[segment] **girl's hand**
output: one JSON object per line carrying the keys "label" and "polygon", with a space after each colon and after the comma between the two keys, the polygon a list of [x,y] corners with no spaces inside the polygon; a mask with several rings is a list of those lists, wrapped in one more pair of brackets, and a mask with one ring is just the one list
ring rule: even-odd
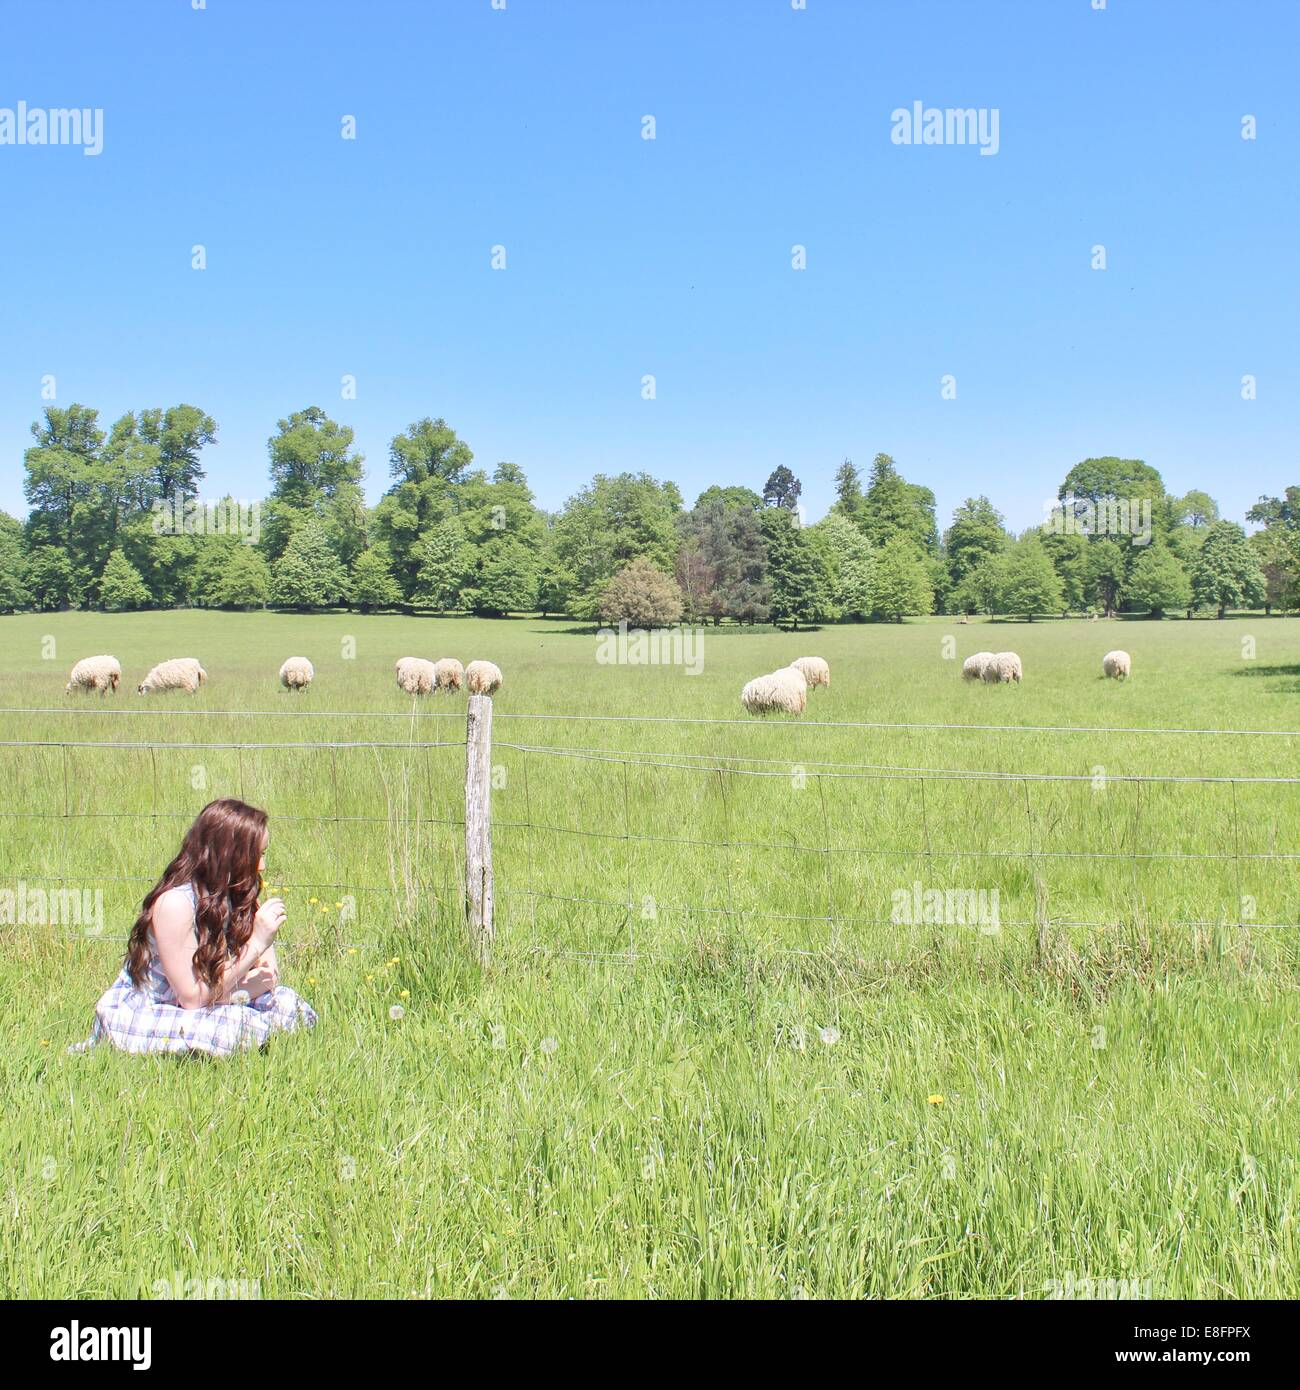
{"label": "girl's hand", "polygon": [[262,958],[246,973],[240,987],[248,992],[250,999],[255,999],[274,990],[278,984],[278,972],[268,960]]}
{"label": "girl's hand", "polygon": [[261,954],[270,948],[286,918],[286,911],[282,900],[278,898],[271,898],[261,905],[254,919],[253,933],[262,948]]}

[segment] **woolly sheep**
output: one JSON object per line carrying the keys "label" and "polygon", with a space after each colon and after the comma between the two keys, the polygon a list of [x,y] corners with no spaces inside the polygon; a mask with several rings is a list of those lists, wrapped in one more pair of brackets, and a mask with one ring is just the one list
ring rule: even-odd
{"label": "woolly sheep", "polygon": [[473,694],[493,695],[502,685],[502,673],[496,665],[484,660],[473,660],[465,669],[465,678],[468,691]]}
{"label": "woolly sheep", "polygon": [[995,654],[985,668],[983,678],[986,682],[997,683],[1020,682],[1022,678],[1022,666],[1020,657],[1015,652],[1001,652]]}
{"label": "woolly sheep", "polygon": [[194,693],[208,678],[197,658],[174,658],[158,664],[146,676],[138,687],[138,693],[143,694],[179,689]]}
{"label": "woolly sheep", "polygon": [[1131,659],[1130,654],[1122,650],[1114,650],[1109,652],[1103,657],[1102,664],[1103,676],[1107,678],[1124,679],[1131,675]]}
{"label": "woolly sheep", "polygon": [[820,685],[830,687],[830,672],[828,663],[820,657],[801,657],[790,663],[791,668],[801,671],[809,687]]}
{"label": "woolly sheep", "polygon": [[451,693],[460,691],[464,682],[465,670],[461,663],[453,658],[442,658],[434,663],[435,686],[438,690]]}
{"label": "woolly sheep", "polygon": [[121,676],[121,668],[117,659],[109,654],[80,659],[72,668],[65,692],[69,694],[78,689],[85,691],[97,690],[102,696],[110,690],[117,692]]}
{"label": "woolly sheep", "polygon": [[314,668],[312,663],[307,657],[289,657],[283,664],[279,672],[279,679],[285,689],[299,691],[310,685],[314,678]]}
{"label": "woolly sheep", "polygon": [[429,694],[435,687],[435,672],[434,663],[422,658],[408,656],[398,660],[395,667],[398,686],[407,693],[413,695]]}
{"label": "woolly sheep", "polygon": [[746,710],[753,714],[764,714],[777,712],[792,713],[801,713],[805,710],[807,701],[807,684],[802,672],[791,666],[779,671],[755,678],[746,684],[742,691],[741,700]]}
{"label": "woolly sheep", "polygon": [[982,680],[986,678],[986,673],[989,666],[994,660],[994,653],[985,651],[974,654],[964,660],[962,668],[962,676],[964,680]]}

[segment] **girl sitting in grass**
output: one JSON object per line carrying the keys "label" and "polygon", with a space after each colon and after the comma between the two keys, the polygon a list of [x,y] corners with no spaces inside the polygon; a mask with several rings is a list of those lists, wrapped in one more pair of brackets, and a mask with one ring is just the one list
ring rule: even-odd
{"label": "girl sitting in grass", "polygon": [[267,813],[236,799],[223,799],[207,804],[187,832],[180,850],[145,899],[131,934],[123,972],[98,1002],[92,1036],[78,1047],[89,1048],[104,1038],[127,1052],[198,1053],[221,1057],[266,1041],[273,1032],[314,1026],[318,1015],[292,990],[280,984],[274,942],[287,914],[279,898],[257,905],[268,840]]}

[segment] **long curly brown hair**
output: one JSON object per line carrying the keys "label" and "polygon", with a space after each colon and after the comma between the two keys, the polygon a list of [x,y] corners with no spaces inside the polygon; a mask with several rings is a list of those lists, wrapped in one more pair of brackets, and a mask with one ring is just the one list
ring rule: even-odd
{"label": "long curly brown hair", "polygon": [[249,940],[258,906],[259,879],[258,864],[267,840],[268,813],[236,799],[222,798],[205,806],[185,835],[181,848],[153,889],[145,897],[129,939],[126,962],[131,978],[138,988],[147,977],[152,952],[149,943],[153,907],[160,894],[189,882],[195,890],[197,948],[192,959],[196,978],[215,986],[228,959],[239,953]]}

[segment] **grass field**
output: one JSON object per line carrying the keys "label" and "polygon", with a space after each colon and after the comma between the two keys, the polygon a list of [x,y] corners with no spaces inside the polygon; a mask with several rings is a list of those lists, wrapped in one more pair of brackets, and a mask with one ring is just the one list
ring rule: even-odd
{"label": "grass field", "polygon": [[[0,1224],[0,1283],[9,1295],[149,1296],[157,1280],[255,1281],[263,1296],[1046,1296],[1057,1285],[1178,1297],[1300,1294],[1297,1019],[1300,785],[1235,779],[1300,776],[1296,739],[1266,732],[1300,728],[1300,620],[869,626],[796,633],[708,631],[701,669],[598,664],[594,634],[564,622],[188,613],[0,618],[1,887],[66,885],[102,893],[103,930],[0,921],[2,1139],[11,1161]],[[288,901],[283,973],[322,1013],[316,1032],[219,1065],[62,1051],[87,1033],[94,1001],[120,967],[121,936],[200,805],[236,793],[272,812],[271,879]],[[471,964],[461,917],[464,697],[413,702],[393,685],[393,659],[407,653],[495,659],[507,678],[495,702],[494,817],[499,942],[489,971]],[[808,651],[827,657],[835,674],[801,720],[742,721],[741,683]],[[896,893],[914,888],[996,893],[996,926],[898,922]],[[197,697],[135,695],[145,669],[169,655],[199,655],[211,679]],[[103,703],[62,694],[73,660],[103,650],[122,659],[124,690]],[[964,686],[960,658],[983,647],[1022,654],[1022,687]],[[280,660],[301,652],[316,663],[317,682],[300,698],[278,690]],[[1249,734],[966,730],[929,725],[1253,731]],[[1130,683],[1100,680],[1100,655],[1120,645],[1135,658]]]}

